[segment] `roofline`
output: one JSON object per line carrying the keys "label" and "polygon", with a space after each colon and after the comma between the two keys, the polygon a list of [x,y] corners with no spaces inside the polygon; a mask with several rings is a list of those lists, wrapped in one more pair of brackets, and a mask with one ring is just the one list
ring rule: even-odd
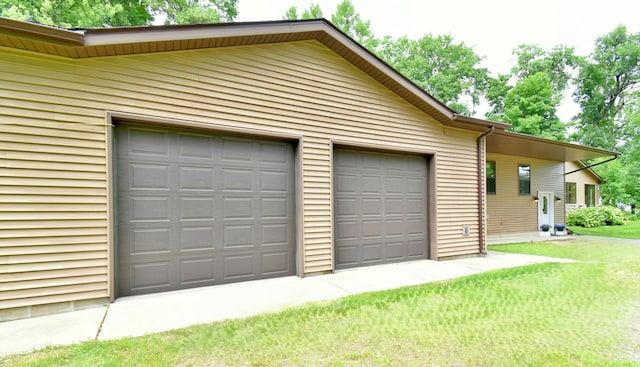
{"label": "roofline", "polygon": [[532,141],[537,142],[551,144],[564,147],[584,150],[599,154],[603,156],[618,156],[621,154],[618,152],[603,149],[590,147],[578,144],[549,139],[526,134],[509,131],[496,131],[496,134],[504,135]]}
{"label": "roofline", "polygon": [[[445,126],[484,132],[488,128],[494,127],[497,133],[506,134],[516,134],[506,131],[508,124],[461,115],[455,112],[351,38],[326,19],[287,20],[228,23],[123,27],[75,29],[65,29],[0,17],[0,31],[46,42],[53,42],[72,48],[94,47],[151,42],[169,42],[206,39],[220,39],[239,40],[238,45],[263,43],[280,41],[261,41],[260,36],[272,36],[292,34],[301,35],[297,40],[316,40],[346,59],[360,69],[372,67],[368,72],[372,77]],[[531,137],[527,135],[518,134],[521,137],[548,143],[554,141],[547,139]],[[46,48],[31,51],[48,53]],[[593,149],[576,145],[569,145],[574,148]]]}
{"label": "roofline", "polygon": [[0,17],[0,30],[4,29],[8,31],[31,37],[42,38],[46,40],[53,41],[74,46],[84,46],[84,35],[82,31],[72,30],[36,23],[21,21],[3,17]]}
{"label": "roofline", "polygon": [[489,128],[490,127],[495,127],[496,129],[505,130],[510,126],[508,123],[498,122],[464,115],[460,115],[453,113],[453,120],[462,123],[468,124],[472,124]]}

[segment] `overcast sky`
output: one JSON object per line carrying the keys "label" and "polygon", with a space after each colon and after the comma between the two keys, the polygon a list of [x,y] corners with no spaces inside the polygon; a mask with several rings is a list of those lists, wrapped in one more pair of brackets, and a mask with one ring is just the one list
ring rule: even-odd
{"label": "overcast sky", "polygon": [[[508,71],[513,64],[512,50],[521,43],[537,44],[547,49],[559,44],[575,47],[578,54],[586,55],[591,52],[596,38],[609,32],[621,24],[626,25],[629,32],[640,32],[640,0],[510,0],[394,0],[390,1],[374,0],[351,0],[363,20],[370,20],[372,30],[377,38],[392,34],[395,38],[406,35],[412,38],[418,38],[426,34],[438,35],[451,34],[456,42],[462,42],[474,48],[475,52],[485,58],[483,65],[493,73]],[[308,0],[239,0],[239,21],[282,20],[286,9],[294,5],[300,10],[308,8],[312,1]],[[325,18],[329,19],[341,0],[313,0],[322,7]]]}

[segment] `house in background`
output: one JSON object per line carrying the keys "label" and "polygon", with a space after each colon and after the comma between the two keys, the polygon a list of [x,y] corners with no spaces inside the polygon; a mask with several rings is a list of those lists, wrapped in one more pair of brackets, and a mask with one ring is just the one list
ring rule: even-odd
{"label": "house in background", "polygon": [[[540,230],[540,226],[546,224],[551,225],[565,223],[566,209],[566,181],[575,176],[565,174],[565,162],[571,163],[576,161],[610,155],[616,155],[616,153],[521,134],[497,131],[487,137],[486,189],[487,211],[486,216],[489,241],[498,241],[504,238],[514,238],[514,234],[526,234],[533,235]],[[585,186],[594,181],[581,181],[581,185]],[[590,173],[577,172],[581,178]]]}
{"label": "house in background", "polygon": [[577,208],[596,206],[601,205],[602,201],[600,190],[600,186],[603,182],[602,178],[590,168],[588,168],[583,162],[578,160],[565,162],[565,204],[567,213]]}
{"label": "house in background", "polygon": [[[325,274],[342,269],[418,259],[441,259],[485,253],[488,233],[536,231],[541,220],[563,222],[564,208],[555,199],[564,197],[564,162],[612,155],[616,153],[507,132],[507,124],[457,115],[323,19],[227,24],[68,30],[0,18],[0,321],[101,305],[119,297],[283,276]],[[487,161],[493,168],[493,175],[485,181]]]}

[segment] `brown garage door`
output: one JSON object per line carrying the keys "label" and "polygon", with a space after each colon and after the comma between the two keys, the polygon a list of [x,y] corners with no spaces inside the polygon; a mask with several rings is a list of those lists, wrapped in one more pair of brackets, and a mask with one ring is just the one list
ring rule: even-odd
{"label": "brown garage door", "polygon": [[427,160],[421,156],[404,155],[341,149],[336,149],[334,156],[334,172],[335,226],[336,268],[345,268],[427,258],[428,250],[427,221]]}
{"label": "brown garage door", "polygon": [[116,128],[117,176],[117,295],[130,295],[289,275],[295,273],[294,176],[293,147],[288,143],[248,138],[216,135],[203,132],[122,124]]}

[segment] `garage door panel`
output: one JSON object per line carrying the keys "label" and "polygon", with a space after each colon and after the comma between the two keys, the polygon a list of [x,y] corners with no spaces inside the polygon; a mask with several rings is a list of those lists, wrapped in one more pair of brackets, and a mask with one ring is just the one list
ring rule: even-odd
{"label": "garage door panel", "polygon": [[[335,189],[336,193],[345,194],[355,194],[357,191],[358,184],[357,180],[357,176],[346,173],[342,173],[339,175],[335,175],[336,185]],[[345,168],[350,168],[348,167],[342,167]]]}
{"label": "garage door panel", "polygon": [[209,257],[205,258],[185,259],[180,261],[180,284],[185,285],[199,283],[212,283],[216,281],[215,268],[216,270],[215,261],[215,257]]}
{"label": "garage door panel", "polygon": [[163,227],[159,228],[155,227],[153,228],[136,228],[131,230],[131,234],[128,239],[129,239],[130,243],[128,255],[143,254],[147,254],[163,252],[169,253],[172,249],[170,244],[171,240],[170,231],[168,227]]}
{"label": "garage door panel", "polygon": [[222,156],[223,160],[232,161],[236,162],[237,161],[251,162],[253,159],[255,154],[253,152],[254,148],[252,147],[253,141],[249,139],[235,138],[222,138]]}
{"label": "garage door panel", "polygon": [[249,169],[228,168],[224,168],[222,171],[222,190],[226,192],[253,192],[253,185],[254,177],[253,170]]}
{"label": "garage door panel", "polygon": [[253,220],[254,213],[253,208],[254,199],[250,197],[223,197],[223,215],[224,219],[228,220],[237,219],[242,219]]}
{"label": "garage door panel", "polygon": [[289,200],[286,198],[282,198],[278,197],[272,198],[273,197],[266,198],[262,197],[260,202],[261,214],[261,219],[287,219],[291,214],[288,210],[290,206]]}
{"label": "garage door panel", "polygon": [[287,252],[283,251],[275,252],[264,253],[262,256],[262,273],[272,275],[287,275],[291,270],[290,268],[291,260],[290,258],[291,254]]}
{"label": "garage door panel", "polygon": [[137,294],[285,275],[295,274],[294,167],[292,144],[249,138],[240,138],[166,128],[144,128],[122,124],[116,128],[118,215],[118,295]]}
{"label": "garage door panel", "polygon": [[224,256],[224,276],[223,274],[225,280],[231,280],[238,281],[243,278],[248,280],[257,277],[253,270],[257,267],[254,264],[256,255],[252,253],[246,254]]}
{"label": "garage door panel", "polygon": [[213,158],[214,154],[214,140],[211,136],[205,135],[178,133],[177,135],[178,143],[177,141],[178,157],[183,161],[188,158],[195,159],[205,159],[207,160]]}
{"label": "garage door panel", "polygon": [[382,245],[378,243],[375,244],[363,245],[361,249],[362,253],[362,262],[365,263],[380,262],[383,258],[383,254],[384,250]]}
{"label": "garage door panel", "polygon": [[289,234],[289,225],[282,223],[280,224],[263,224],[261,227],[261,240],[262,246],[285,245],[291,240]]}
{"label": "garage door panel", "polygon": [[290,191],[288,179],[289,173],[285,171],[270,171],[262,170],[260,173],[260,192],[266,192],[285,193]]}
{"label": "garage door panel", "polygon": [[274,144],[267,142],[262,142],[260,149],[260,162],[268,164],[289,164],[291,156],[288,152],[285,145],[284,147],[282,144]]}
{"label": "garage door panel", "polygon": [[208,226],[204,227],[200,226],[186,226],[182,225],[179,229],[179,242],[181,251],[202,250],[211,250],[215,249],[215,243],[214,239],[216,234],[213,226]]}
{"label": "garage door panel", "polygon": [[[178,166],[179,188],[180,191],[213,191],[215,186],[214,183],[214,170],[212,167],[184,166]],[[168,188],[168,186],[160,188]]]}
{"label": "garage door panel", "polygon": [[128,130],[126,145],[128,156],[135,158],[137,154],[143,156],[155,155],[163,157],[169,157],[169,136],[168,132],[153,130],[134,128]]}
{"label": "garage door panel", "polygon": [[425,157],[360,151],[344,149],[336,149],[335,154],[334,176],[335,230],[336,268],[342,268],[402,261],[418,258],[426,258],[427,252],[427,169]]}
{"label": "garage door panel", "polygon": [[131,282],[130,286],[132,290],[156,289],[162,288],[169,289],[171,285],[170,280],[170,261],[163,261],[161,262],[154,262],[139,264],[131,264],[131,274],[130,276]]}

